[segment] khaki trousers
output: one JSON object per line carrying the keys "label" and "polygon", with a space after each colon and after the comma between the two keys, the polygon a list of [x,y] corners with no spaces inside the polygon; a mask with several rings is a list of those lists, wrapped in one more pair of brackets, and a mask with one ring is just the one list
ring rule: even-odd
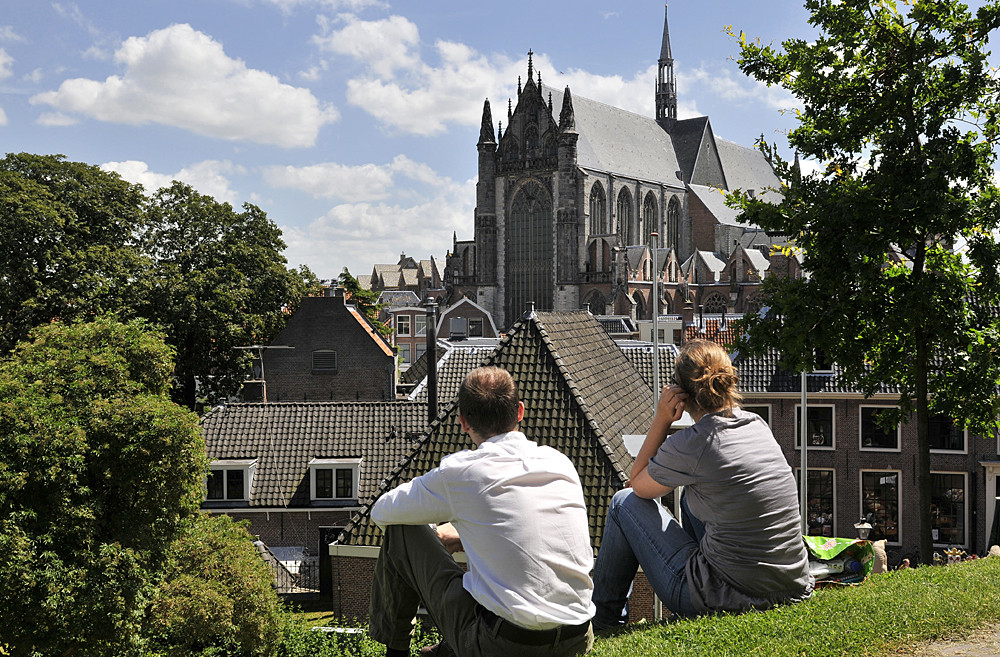
{"label": "khaki trousers", "polygon": [[592,629],[581,635],[538,646],[515,643],[495,634],[495,628],[478,616],[478,602],[463,587],[464,570],[457,564],[438,539],[435,532],[427,525],[391,525],[386,528],[380,555],[377,561],[371,595],[370,620],[370,637],[391,648],[405,650],[409,648],[412,622],[421,600],[444,639],[458,657],[568,657],[585,654],[593,645]]}

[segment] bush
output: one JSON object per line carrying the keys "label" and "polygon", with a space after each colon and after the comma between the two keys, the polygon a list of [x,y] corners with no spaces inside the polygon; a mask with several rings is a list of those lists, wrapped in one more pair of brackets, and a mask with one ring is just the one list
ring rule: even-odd
{"label": "bush", "polygon": [[273,588],[270,570],[253,544],[244,524],[223,515],[215,516],[200,514],[189,522],[183,535],[171,545],[168,555],[166,578],[158,588],[148,613],[148,630],[153,636],[153,644],[164,655],[271,655],[278,644],[282,628],[282,606]]}

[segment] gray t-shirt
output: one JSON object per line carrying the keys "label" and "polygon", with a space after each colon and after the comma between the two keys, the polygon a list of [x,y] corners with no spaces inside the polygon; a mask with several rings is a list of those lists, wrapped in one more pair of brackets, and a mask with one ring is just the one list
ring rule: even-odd
{"label": "gray t-shirt", "polygon": [[781,602],[805,600],[811,595],[814,581],[809,572],[807,552],[802,541],[796,483],[791,469],[766,423],[755,414],[736,409],[731,418],[721,414],[707,414],[693,426],[669,436],[649,463],[647,472],[655,482],[672,487],[685,486],[687,503],[692,513],[706,524],[706,531],[700,545],[689,559],[686,570],[693,605],[701,611],[762,609]]}

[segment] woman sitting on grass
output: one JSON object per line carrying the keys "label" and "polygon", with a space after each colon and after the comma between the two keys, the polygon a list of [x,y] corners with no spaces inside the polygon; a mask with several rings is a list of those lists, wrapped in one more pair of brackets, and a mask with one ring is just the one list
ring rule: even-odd
{"label": "woman sitting on grass", "polygon": [[[631,471],[631,488],[620,491],[612,500],[595,568],[595,631],[621,625],[630,588],[639,564],[662,602],[673,613],[688,616],[710,612],[764,609],[779,603],[807,599],[814,588],[799,524],[799,508],[794,475],[767,424],[758,415],[740,410],[741,397],[736,388],[738,377],[725,350],[713,342],[698,340],[685,343],[675,363],[674,384],[663,388],[651,427]],[[682,485],[683,526],[656,500]],[[687,410],[695,424],[668,437],[669,428]]]}

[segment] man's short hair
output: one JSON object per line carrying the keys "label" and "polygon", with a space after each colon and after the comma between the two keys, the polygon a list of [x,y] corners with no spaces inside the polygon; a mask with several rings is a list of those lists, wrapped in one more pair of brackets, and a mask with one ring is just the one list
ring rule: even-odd
{"label": "man's short hair", "polygon": [[469,372],[460,387],[458,395],[459,411],[476,433],[486,438],[514,430],[518,423],[519,396],[513,379],[507,371],[497,367],[480,367]]}

